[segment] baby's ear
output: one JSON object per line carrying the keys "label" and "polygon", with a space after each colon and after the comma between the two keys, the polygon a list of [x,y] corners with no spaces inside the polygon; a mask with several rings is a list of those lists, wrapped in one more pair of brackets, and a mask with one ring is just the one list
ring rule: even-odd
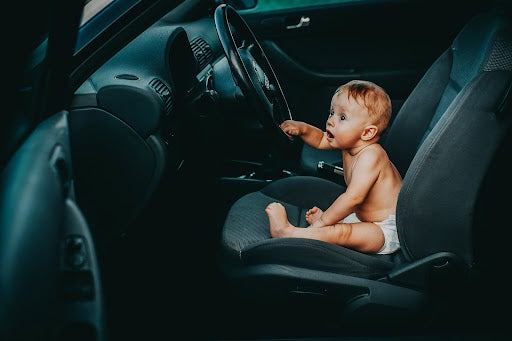
{"label": "baby's ear", "polygon": [[375,137],[376,136],[377,136],[378,131],[378,127],[374,125],[370,125],[365,127],[361,135],[361,139],[365,141],[369,141]]}

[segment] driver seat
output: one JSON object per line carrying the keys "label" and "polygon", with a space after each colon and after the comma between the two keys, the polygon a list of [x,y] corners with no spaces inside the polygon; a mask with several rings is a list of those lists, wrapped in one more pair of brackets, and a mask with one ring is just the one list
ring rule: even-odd
{"label": "driver seat", "polygon": [[404,178],[396,213],[401,250],[391,255],[365,254],[340,246],[316,240],[292,238],[271,239],[265,207],[272,202],[280,202],[285,206],[289,221],[295,226],[306,227],[305,212],[315,205],[325,210],[346,188],[319,177],[296,176],[274,181],[259,191],[247,194],[236,201],[228,212],[221,235],[220,261],[224,274],[232,280],[241,282],[255,295],[260,289],[263,296],[297,293],[325,296],[341,304],[337,309],[343,311],[345,322],[385,311],[385,321],[408,321],[407,317],[420,312],[432,290],[447,290],[448,283],[454,284],[453,278],[465,280],[474,263],[473,218],[480,186],[496,151],[508,132],[511,121],[510,96],[512,80],[512,31],[509,19],[498,9],[475,16],[459,33],[453,43],[431,66],[402,107],[389,131],[384,148]]}

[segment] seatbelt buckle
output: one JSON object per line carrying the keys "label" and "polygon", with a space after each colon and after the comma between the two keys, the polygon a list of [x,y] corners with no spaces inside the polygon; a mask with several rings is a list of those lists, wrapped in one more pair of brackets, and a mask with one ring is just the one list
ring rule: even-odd
{"label": "seatbelt buckle", "polygon": [[342,176],[344,175],[344,171],[342,167],[337,166],[327,163],[323,161],[319,161],[317,165],[317,169],[330,174],[334,174]]}

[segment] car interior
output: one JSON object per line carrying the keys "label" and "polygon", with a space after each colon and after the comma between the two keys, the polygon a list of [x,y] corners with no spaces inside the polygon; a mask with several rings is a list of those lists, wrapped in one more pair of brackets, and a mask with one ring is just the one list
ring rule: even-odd
{"label": "car interior", "polygon": [[[512,187],[507,167],[511,151],[512,97],[512,6],[510,1],[417,0],[288,2],[276,2],[278,7],[264,8],[273,1],[171,1],[114,1],[88,23],[81,23],[85,3],[59,0],[16,5],[12,20],[22,15],[32,28],[16,37],[9,33],[5,44],[13,46],[5,72],[10,87],[2,94],[0,176],[0,340],[112,340],[140,339],[265,340],[434,338],[438,339],[506,337],[511,294],[506,281],[510,227],[506,214]],[[272,202],[282,202],[293,225],[306,228],[305,212],[315,205],[325,210],[346,188],[340,151],[320,151],[286,135],[279,125],[290,118],[324,129],[332,94],[340,85],[354,79],[370,80],[387,90],[393,107],[390,127],[379,141],[404,179],[395,212],[401,249],[390,255],[371,254],[312,239],[271,237],[265,208]],[[112,12],[124,13],[114,22]],[[102,33],[92,29],[102,24]]]}

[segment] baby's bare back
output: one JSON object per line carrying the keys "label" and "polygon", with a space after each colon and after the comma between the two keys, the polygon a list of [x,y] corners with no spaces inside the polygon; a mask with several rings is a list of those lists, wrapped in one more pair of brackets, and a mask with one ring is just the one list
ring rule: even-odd
{"label": "baby's bare back", "polygon": [[356,207],[355,213],[361,221],[376,222],[387,220],[390,215],[395,215],[397,202],[402,182],[400,174],[394,165],[389,159],[384,149],[377,143],[367,147],[364,153],[372,153],[371,157],[376,161],[372,164],[372,169],[365,169],[365,163],[357,163],[357,156],[344,158],[344,162],[346,173],[345,179],[349,187],[352,176],[351,172],[377,172],[376,180],[369,190],[363,202]]}

